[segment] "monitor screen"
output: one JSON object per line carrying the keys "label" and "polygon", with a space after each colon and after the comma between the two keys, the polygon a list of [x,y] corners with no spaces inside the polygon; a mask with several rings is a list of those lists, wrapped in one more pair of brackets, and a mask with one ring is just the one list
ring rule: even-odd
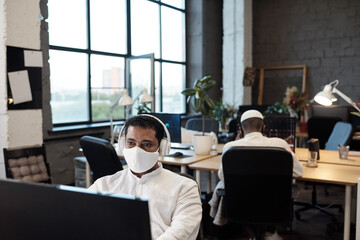
{"label": "monitor screen", "polygon": [[164,124],[167,128],[170,134],[171,140],[171,142],[181,143],[181,118],[180,114],[162,113],[149,113],[152,115],[160,119]]}
{"label": "monitor screen", "polygon": [[11,180],[0,180],[0,225],[1,239],[96,239],[151,239],[150,225],[148,205],[148,201],[141,199],[136,199],[132,196],[120,195],[99,194],[86,189],[60,185],[51,185],[27,183]]}
{"label": "monitor screen", "polygon": [[295,152],[295,148],[296,126],[296,118],[284,116],[266,116],[265,114],[264,121],[265,126],[265,130],[264,134],[269,137],[276,137],[284,139],[289,145],[293,152]]}

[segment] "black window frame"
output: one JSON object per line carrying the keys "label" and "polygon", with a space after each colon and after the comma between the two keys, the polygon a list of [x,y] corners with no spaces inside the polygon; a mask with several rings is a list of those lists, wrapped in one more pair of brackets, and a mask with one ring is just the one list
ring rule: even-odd
{"label": "black window frame", "polygon": [[[90,14],[90,9],[91,7],[90,0],[86,0],[87,16],[86,15],[87,41],[87,48],[85,49],[68,47],[53,45],[49,45],[49,50],[58,50],[67,52],[82,53],[87,54],[88,64],[88,72],[87,76],[88,86],[88,100],[89,112],[88,121],[60,123],[53,124],[53,127],[62,127],[80,125],[84,125],[88,126],[94,124],[108,123],[110,120],[93,121],[92,116],[91,93],[92,88],[91,85],[91,63],[90,59],[92,54],[107,56],[120,57],[124,58],[124,62],[126,62],[126,59],[132,57],[137,57],[131,54],[131,3],[130,5],[131,0],[126,0],[126,20],[127,48],[127,54],[123,54],[93,50],[91,49]],[[160,101],[159,108],[161,109],[156,109],[156,112],[162,112],[163,108],[162,67],[162,63],[169,63],[178,64],[184,66],[185,72],[183,81],[186,82],[186,74],[187,58],[185,53],[185,61],[174,61],[170,60],[162,59],[162,24],[161,7],[163,6],[179,11],[183,13],[185,18],[184,27],[186,28],[186,16],[187,18],[186,9],[186,1],[184,1],[184,9],[179,8],[169,5],[158,0],[145,0],[151,2],[158,4],[159,12],[159,37],[160,57],[155,59],[155,64],[158,63],[160,64],[159,68],[160,74],[159,85],[154,87],[159,89],[159,93],[157,101]],[[186,36],[185,34],[185,45],[184,52],[187,52]],[[123,122],[124,118],[120,119],[114,119],[114,121],[119,120]],[[124,81],[125,87],[127,87],[126,79]],[[50,84],[51,82],[51,74],[50,76]],[[185,28],[185,33],[186,34],[186,30]]]}

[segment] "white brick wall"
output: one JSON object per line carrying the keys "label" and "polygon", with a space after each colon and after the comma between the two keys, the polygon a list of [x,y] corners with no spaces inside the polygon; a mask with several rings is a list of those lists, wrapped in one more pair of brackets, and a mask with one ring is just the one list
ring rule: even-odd
{"label": "white brick wall", "polygon": [[252,32],[252,0],[224,0],[223,15],[223,28],[224,32],[223,43],[223,92],[227,92],[223,97],[223,102],[231,104],[237,107],[238,106],[244,104],[251,104],[251,88],[242,86],[244,70],[246,66],[252,66]]}
{"label": "white brick wall", "polygon": [[40,8],[39,4],[40,0],[0,0],[0,178],[5,178],[5,173],[4,160],[2,150],[4,148],[30,146],[43,143],[42,126],[42,110],[19,110],[7,111],[7,94],[6,45],[24,48],[36,49],[40,49]]}
{"label": "white brick wall", "polygon": [[42,110],[12,110],[7,112],[9,117],[8,124],[8,146],[12,148],[15,147],[22,147],[27,146],[40,145],[43,143],[42,128]]}
{"label": "white brick wall", "polygon": [[40,9],[39,0],[6,0],[6,7],[7,39],[7,45],[25,48],[40,49]]}

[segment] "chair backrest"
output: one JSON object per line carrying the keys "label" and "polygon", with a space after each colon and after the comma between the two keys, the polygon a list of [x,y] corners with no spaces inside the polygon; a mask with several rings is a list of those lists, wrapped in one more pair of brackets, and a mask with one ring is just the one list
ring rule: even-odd
{"label": "chair backrest", "polygon": [[[185,128],[191,130],[202,131],[202,118],[192,118],[188,120],[185,125]],[[205,132],[214,132],[217,134],[218,134],[219,128],[219,123],[215,119],[209,118],[205,118]]]}
{"label": "chair backrest", "polygon": [[289,152],[282,148],[272,147],[250,147],[232,147],[223,153],[222,161],[225,185],[225,216],[231,221],[252,224],[290,224],[292,220],[293,205],[292,194],[292,183],[293,161],[292,156]]}
{"label": "chair backrest", "polygon": [[93,182],[99,178],[104,176],[113,174],[123,169],[119,158],[114,148],[109,141],[103,139],[90,136],[83,136],[80,140],[80,144],[84,154],[88,162],[93,174]]}
{"label": "chair backrest", "polygon": [[352,134],[352,125],[349,123],[338,121],[335,125],[328,140],[325,144],[325,149],[328,150],[337,150],[339,145],[343,146],[347,144]]}
{"label": "chair backrest", "polygon": [[30,182],[51,183],[50,170],[48,162],[47,164],[46,156],[45,145],[29,147],[25,148],[3,149],[5,163],[6,173],[6,177],[26,182]]}
{"label": "chair backrest", "polygon": [[325,148],[325,144],[329,138],[330,134],[336,123],[336,122],[341,121],[341,118],[337,117],[310,117],[307,123],[308,133],[308,139],[315,138],[319,139],[319,145],[320,149],[324,149]]}
{"label": "chair backrest", "polygon": [[239,120],[238,118],[233,118],[229,121],[229,125],[228,127],[229,133],[232,133],[237,134],[238,128],[239,128],[238,124]]}

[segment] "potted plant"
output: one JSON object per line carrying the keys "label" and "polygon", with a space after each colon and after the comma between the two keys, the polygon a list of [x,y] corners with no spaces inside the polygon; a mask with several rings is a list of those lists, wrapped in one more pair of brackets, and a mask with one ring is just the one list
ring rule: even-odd
{"label": "potted plant", "polygon": [[[188,97],[187,102],[191,104],[191,106],[196,113],[201,113],[202,117],[202,136],[194,135],[193,138],[193,143],[196,154],[208,154],[210,150],[212,143],[212,136],[205,136],[205,120],[206,116],[212,116],[215,105],[214,101],[210,97],[207,93],[207,91],[215,86],[216,81],[211,79],[211,76],[206,76],[201,79],[196,79],[193,88],[187,88],[180,93]],[[199,148],[200,146],[205,148],[200,150]],[[201,140],[201,143],[197,142]]]}
{"label": "potted plant", "polygon": [[145,104],[147,103],[143,103],[141,104],[137,107],[135,108],[138,110],[138,114],[143,114],[152,112],[151,111],[151,109]]}
{"label": "potted plant", "polygon": [[230,118],[234,117],[234,115],[236,112],[235,108],[232,106],[228,104],[224,104],[221,100],[215,103],[215,107],[213,111],[214,118],[218,121],[219,121],[219,128],[222,129],[227,129],[227,124]]}
{"label": "potted plant", "polygon": [[284,104],[286,105],[291,116],[293,116],[297,117],[299,123],[300,131],[301,132],[307,132],[307,122],[308,118],[307,109],[307,93],[300,93],[297,88],[296,86],[290,87],[292,88],[287,87],[283,101]]}

